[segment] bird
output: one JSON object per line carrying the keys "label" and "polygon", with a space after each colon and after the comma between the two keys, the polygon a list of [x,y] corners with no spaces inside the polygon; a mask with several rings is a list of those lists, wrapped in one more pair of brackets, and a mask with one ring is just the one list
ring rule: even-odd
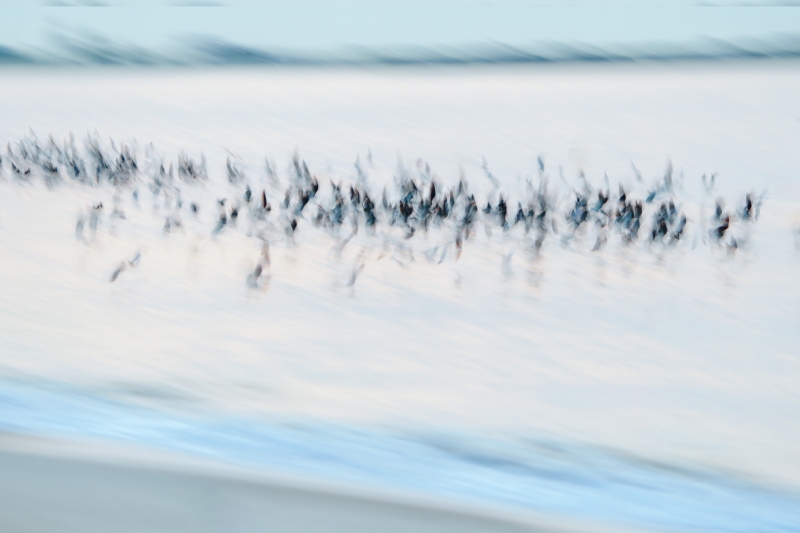
{"label": "bird", "polygon": [[115,269],[110,278],[110,282],[114,283],[124,271],[128,269],[137,267],[140,261],[141,257],[141,251],[137,251],[131,258],[131,259],[120,262],[119,266]]}
{"label": "bird", "polygon": [[[205,155],[201,152],[200,161],[184,152],[168,158],[148,144],[142,160],[135,147],[110,140],[110,149],[97,133],[88,134],[81,148],[72,138],[59,145],[50,135],[44,143],[29,135],[12,144],[8,142],[0,166],[7,161],[13,179],[54,185],[58,181],[70,181],[94,194],[109,190],[115,199],[108,211],[100,199],[83,209],[74,225],[75,240],[86,243],[106,223],[112,232],[117,221],[140,224],[142,213],[132,214],[122,206],[124,197],[138,206],[141,194],[151,193],[161,229],[167,234],[177,230],[188,233],[205,222],[200,213],[219,211],[211,232],[211,238],[230,239],[240,226],[242,237],[277,238],[288,245],[306,238],[305,225],[335,241],[332,250],[337,256],[357,234],[361,246],[368,247],[387,238],[394,244],[393,260],[406,269],[416,250],[435,266],[446,262],[452,246],[455,261],[476,241],[484,240],[474,229],[483,224],[487,239],[506,247],[502,268],[509,270],[512,256],[520,248],[538,257],[547,238],[555,236],[568,245],[566,253],[580,253],[582,245],[593,252],[622,243],[633,248],[642,234],[641,253],[666,253],[687,235],[688,219],[682,207],[687,200],[680,181],[674,182],[671,160],[657,183],[646,189],[640,168],[629,162],[636,181],[631,188],[618,180],[616,195],[612,196],[613,182],[605,172],[593,182],[589,173],[577,172],[570,184],[560,166],[558,182],[548,186],[544,156],[537,155],[533,172],[539,175],[538,186],[530,176],[520,180],[524,190],[515,192],[491,170],[485,156],[478,164],[489,185],[481,192],[471,187],[463,166],[450,184],[429,163],[419,158],[411,168],[399,161],[394,180],[375,185],[370,174],[380,167],[369,150],[364,164],[357,154],[350,178],[330,173],[329,187],[319,188],[319,178],[306,161],[294,153],[287,173],[279,172],[277,164],[265,158],[266,181],[262,173],[262,187],[245,175],[243,162],[232,154],[227,156],[220,184],[205,183],[209,176]],[[697,233],[725,247],[732,256],[745,245],[741,235],[731,236],[731,226],[757,223],[766,194],[744,193],[734,209],[727,211],[724,196],[715,197],[707,231]],[[268,243],[247,279],[260,284],[270,267]],[[706,202],[715,190],[716,173],[701,175]],[[140,259],[119,262],[110,278],[112,283]],[[218,200],[201,201],[200,191],[221,189]],[[267,194],[283,195],[278,212],[274,214]],[[353,284],[363,269],[363,262],[357,261],[350,274]],[[180,217],[188,197],[190,218]],[[593,231],[593,239],[583,244],[588,231]],[[338,236],[349,230],[348,238]]]}

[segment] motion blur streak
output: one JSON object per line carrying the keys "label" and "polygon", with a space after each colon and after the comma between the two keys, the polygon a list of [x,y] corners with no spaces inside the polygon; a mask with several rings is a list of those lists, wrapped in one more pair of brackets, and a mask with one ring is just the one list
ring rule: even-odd
{"label": "motion blur streak", "polygon": [[745,62],[463,67],[131,69],[4,67],[0,95],[0,428],[0,529],[11,531],[255,530],[267,521],[284,530],[535,530],[797,531],[800,527],[799,327],[800,169],[800,75],[794,59]]}

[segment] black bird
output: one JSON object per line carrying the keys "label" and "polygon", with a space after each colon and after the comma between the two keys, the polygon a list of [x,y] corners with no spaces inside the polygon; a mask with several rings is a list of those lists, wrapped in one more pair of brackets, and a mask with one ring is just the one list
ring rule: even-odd
{"label": "black bird", "polygon": [[721,224],[719,226],[712,230],[712,235],[718,240],[722,239],[729,227],[730,221],[729,216],[725,215],[721,220]]}

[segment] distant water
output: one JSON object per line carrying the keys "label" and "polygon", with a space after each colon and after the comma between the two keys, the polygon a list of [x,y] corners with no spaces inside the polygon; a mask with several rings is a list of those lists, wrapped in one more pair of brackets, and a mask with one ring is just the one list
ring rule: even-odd
{"label": "distant water", "polygon": [[38,47],[31,51],[0,45],[0,65],[56,66],[199,67],[219,66],[352,67],[454,66],[591,64],[596,63],[659,63],[744,61],[800,58],[800,35],[779,33],[758,38],[737,38],[726,40],[712,37],[680,41],[589,44],[578,42],[541,42],[537,44],[510,45],[500,42],[457,46],[341,47],[321,52],[304,50],[285,51],[282,47],[267,48],[242,44],[213,37],[197,37],[186,42],[181,47],[164,50],[151,50],[101,39],[59,35],[57,39],[60,45],[53,50]]}
{"label": "distant water", "polygon": [[[0,90],[2,144],[33,131],[42,139],[95,130],[144,151],[151,140],[168,162],[181,150],[207,156],[212,185],[182,189],[184,202],[199,201],[201,216],[185,220],[184,232],[163,235],[163,212],[142,188],[139,210],[129,196],[119,199],[128,216],[112,230],[106,220],[90,246],[75,241],[77,214],[96,201],[115,204],[109,188],[22,186],[0,176],[0,426],[3,430],[120,440],[302,474],[402,488],[614,522],[703,531],[798,530],[800,471],[798,412],[800,317],[797,244],[800,153],[800,77],[793,62],[766,65],[664,68],[484,69],[449,71],[219,71],[209,72],[9,71]],[[429,264],[420,252],[437,244],[440,233],[415,237],[418,259],[405,270],[360,233],[338,261],[329,251],[336,240],[301,221],[296,246],[277,239],[272,243],[272,277],[266,292],[247,291],[244,280],[260,250],[244,226],[211,241],[217,197],[236,198],[242,191],[224,183],[225,156],[238,157],[253,185],[265,182],[263,157],[270,156],[284,177],[295,148],[327,187],[327,179],[354,179],[357,154],[378,190],[392,179],[399,153],[408,169],[422,156],[443,183],[453,184],[462,170],[479,195],[491,188],[480,167],[484,156],[513,201],[536,174],[537,157],[542,156],[552,183],[567,192],[583,170],[591,184],[620,183],[640,197],[662,177],[668,158],[682,187],[682,207],[690,216],[689,238],[675,249],[658,251],[613,241],[600,253],[591,253],[587,235],[565,244],[546,240],[541,261],[529,261],[514,234],[477,235],[457,261]],[[747,191],[767,194],[762,216],[734,258],[703,242],[703,225],[718,194],[733,209]],[[141,266],[110,285],[109,276],[119,262],[141,248]],[[348,268],[361,256],[367,265],[354,289],[342,282]],[[718,172],[714,194],[704,191],[699,176]],[[631,162],[644,174],[638,183]]]}
{"label": "distant water", "polygon": [[0,64],[136,66],[269,65],[365,66],[577,63],[647,61],[665,62],[689,60],[715,61],[799,57],[798,9],[793,1],[714,2],[712,6],[688,0],[666,0],[622,3],[613,1],[515,2],[454,4],[451,0],[413,0],[374,6],[358,1],[323,2],[309,1],[274,6],[232,1],[212,5],[177,5],[167,2],[149,2],[144,7],[111,0],[100,10],[88,6],[18,5],[5,9],[0,20]]}

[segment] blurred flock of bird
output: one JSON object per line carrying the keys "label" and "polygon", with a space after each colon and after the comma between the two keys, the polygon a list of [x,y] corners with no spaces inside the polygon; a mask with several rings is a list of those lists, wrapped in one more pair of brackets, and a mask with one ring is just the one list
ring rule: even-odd
{"label": "blurred flock of bird", "polygon": [[[125,224],[129,210],[151,208],[162,226],[164,236],[183,231],[190,224],[206,232],[209,239],[224,239],[230,232],[242,232],[259,242],[260,254],[255,267],[243,281],[251,288],[261,287],[269,277],[271,241],[294,245],[304,231],[325,231],[334,239],[331,251],[336,257],[360,231],[369,236],[377,252],[377,260],[387,258],[405,269],[418,257],[435,264],[458,260],[479,233],[490,239],[513,237],[514,248],[503,261],[509,261],[515,251],[536,260],[548,239],[567,248],[579,244],[598,254],[611,242],[639,249],[642,253],[663,252],[682,245],[693,249],[700,244],[714,247],[730,257],[747,244],[747,226],[757,222],[766,193],[743,192],[730,207],[715,192],[716,175],[698,177],[705,191],[699,217],[688,216],[683,203],[684,179],[682,173],[675,177],[670,161],[662,175],[648,182],[632,162],[633,184],[626,188],[620,180],[614,187],[606,174],[599,185],[592,185],[581,171],[570,185],[560,167],[554,179],[541,156],[516,196],[506,192],[484,158],[480,172],[480,195],[473,191],[463,171],[448,185],[422,159],[407,167],[400,159],[392,180],[376,183],[369,178],[374,165],[371,152],[355,159],[353,171],[347,177],[321,179],[296,152],[284,172],[268,157],[259,172],[249,173],[240,158],[229,153],[225,167],[215,176],[202,153],[198,161],[181,152],[175,160],[168,160],[149,143],[140,155],[137,147],[110,141],[105,145],[97,134],[88,134],[79,146],[73,135],[59,142],[51,135],[44,141],[32,133],[8,144],[0,159],[0,180],[27,184],[38,180],[54,191],[68,184],[111,192],[112,206],[99,201],[81,209],[75,228],[75,239],[89,245],[103,227],[114,233],[117,224]],[[126,270],[137,267],[142,258],[141,249],[115,266],[109,279],[113,284]],[[365,266],[363,247],[345,284],[354,285]]]}

